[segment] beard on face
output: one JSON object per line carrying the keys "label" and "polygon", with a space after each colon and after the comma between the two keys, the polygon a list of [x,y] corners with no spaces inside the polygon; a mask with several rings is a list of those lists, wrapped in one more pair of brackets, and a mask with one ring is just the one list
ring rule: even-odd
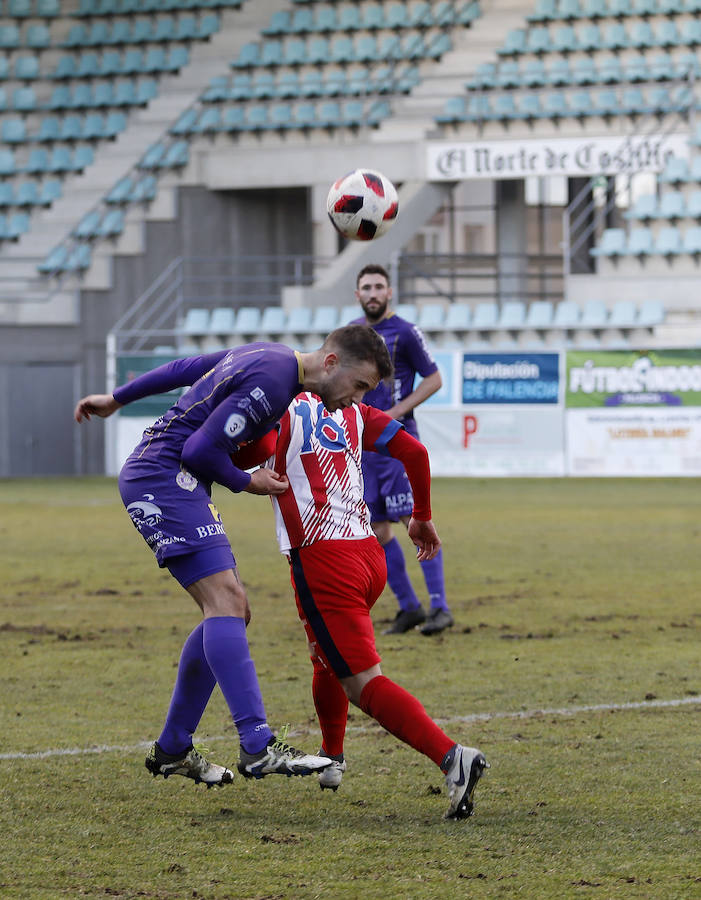
{"label": "beard on face", "polygon": [[370,310],[367,305],[369,301],[364,301],[361,305],[367,319],[372,322],[378,321],[380,319],[385,315],[388,304],[388,300],[381,301],[373,301],[377,304],[374,309]]}

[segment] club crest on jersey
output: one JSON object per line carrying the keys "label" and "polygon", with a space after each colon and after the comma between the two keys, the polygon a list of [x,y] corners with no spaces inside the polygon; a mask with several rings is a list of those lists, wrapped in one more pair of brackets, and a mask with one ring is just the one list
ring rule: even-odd
{"label": "club crest on jersey", "polygon": [[176,476],[176,484],[182,489],[190,492],[194,491],[198,484],[198,480],[190,473],[182,468]]}
{"label": "club crest on jersey", "polygon": [[224,429],[224,430],[228,437],[234,438],[243,431],[246,425],[246,417],[239,413],[232,413],[227,420]]}

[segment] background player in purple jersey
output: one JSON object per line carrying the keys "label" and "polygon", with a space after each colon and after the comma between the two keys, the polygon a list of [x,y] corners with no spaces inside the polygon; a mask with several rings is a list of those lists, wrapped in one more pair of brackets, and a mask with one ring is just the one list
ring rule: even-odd
{"label": "background player in purple jersey", "polygon": [[392,372],[389,355],[383,342],[370,328],[353,325],[332,332],[319,350],[300,354],[281,344],[258,343],[168,363],[107,394],[89,395],[78,402],[74,415],[78,423],[93,416],[107,417],[124,405],[147,396],[190,386],[173,406],[147,430],[119,473],[119,488],[126,509],[162,567],[166,567],[199,605],[204,619],[187,638],[182,651],[174,690],[163,731],[148,753],[145,766],[155,775],[179,774],[210,785],[231,782],[232,771],[208,761],[193,747],[192,738],[216,683],[220,686],[240,736],[239,771],[246,777],[262,777],[268,774],[306,775],[329,766],[329,759],[302,753],[274,736],[267,723],[257,677],[245,634],[251,612],[229,541],[210,493],[213,481],[237,492],[272,495],[286,491],[288,480],[265,468],[249,474],[235,467],[230,456],[242,445],[267,433],[283,414],[294,396],[305,389],[318,394],[330,410],[348,407]]}
{"label": "background player in purple jersey", "polygon": [[[433,559],[420,562],[430,601],[430,609],[427,616],[414,590],[408,575],[403,551],[392,529],[392,523],[401,521],[407,526],[410,519],[413,501],[411,487],[401,462],[374,454],[365,454],[363,458],[363,473],[365,481],[365,499],[371,511],[373,529],[385,552],[389,584],[397,599],[400,607],[393,623],[384,633],[403,633],[419,625],[423,635],[436,634],[453,625],[453,618],[446,600],[442,551]],[[391,311],[389,305],[392,295],[388,272],[381,265],[371,264],[360,270],[356,282],[356,296],[365,314],[365,320],[356,320],[371,326],[385,340],[394,369],[394,380],[384,380],[363,398],[364,403],[382,409],[403,424],[408,433],[419,436],[412,410],[441,388],[441,376],[419,328]],[[422,379],[415,388],[414,383],[418,374]]]}

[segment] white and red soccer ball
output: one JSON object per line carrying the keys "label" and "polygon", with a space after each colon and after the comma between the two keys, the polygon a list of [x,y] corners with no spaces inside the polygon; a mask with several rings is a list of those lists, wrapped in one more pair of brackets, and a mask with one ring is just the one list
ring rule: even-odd
{"label": "white and red soccer ball", "polygon": [[380,172],[369,169],[357,169],[336,181],[330,188],[327,199],[327,211],[332,224],[343,237],[351,240],[370,241],[386,233],[396,219],[398,211],[398,198],[396,189],[390,180]]}

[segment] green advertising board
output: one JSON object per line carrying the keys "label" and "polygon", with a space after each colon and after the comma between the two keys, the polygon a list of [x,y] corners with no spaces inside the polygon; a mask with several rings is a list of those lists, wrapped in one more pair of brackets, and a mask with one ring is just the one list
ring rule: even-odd
{"label": "green advertising board", "polygon": [[701,407],[701,349],[666,349],[639,351],[622,350],[600,351],[568,351],[566,359],[566,379],[565,402],[567,408],[618,407],[672,407],[676,406]]}
{"label": "green advertising board", "polygon": [[[117,384],[122,385],[131,381],[135,378],[163,364],[171,361],[178,357],[165,355],[145,354],[136,356],[125,356],[117,358]],[[134,417],[147,417],[154,420],[164,414],[170,406],[177,401],[181,393],[181,389],[176,389],[167,393],[151,396],[124,406],[120,411],[120,415]]]}

